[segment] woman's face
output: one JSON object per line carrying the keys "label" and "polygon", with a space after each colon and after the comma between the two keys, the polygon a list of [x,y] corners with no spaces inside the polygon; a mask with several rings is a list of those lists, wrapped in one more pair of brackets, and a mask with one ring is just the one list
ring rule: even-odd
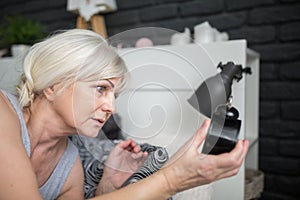
{"label": "woman's face", "polygon": [[77,82],[73,85],[72,100],[72,107],[73,113],[74,125],[77,130],[78,134],[91,137],[95,137],[108,119],[111,115],[116,109],[115,105],[116,89],[120,83],[120,78],[112,78],[110,79],[104,79],[99,81],[89,82]]}

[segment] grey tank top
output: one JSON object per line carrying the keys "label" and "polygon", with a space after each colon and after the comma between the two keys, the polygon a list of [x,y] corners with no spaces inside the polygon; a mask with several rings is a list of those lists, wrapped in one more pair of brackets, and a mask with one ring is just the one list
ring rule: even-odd
{"label": "grey tank top", "polygon": [[[68,139],[68,144],[66,149],[62,157],[59,161],[53,172],[49,178],[39,189],[42,196],[44,200],[52,200],[56,199],[59,195],[64,184],[76,160],[78,155],[78,151],[74,144]],[[30,142],[29,137],[23,115],[17,99],[15,96],[3,90],[1,90],[11,103],[15,109],[18,115],[20,121],[21,127],[23,144],[26,150],[28,157],[30,157]]]}

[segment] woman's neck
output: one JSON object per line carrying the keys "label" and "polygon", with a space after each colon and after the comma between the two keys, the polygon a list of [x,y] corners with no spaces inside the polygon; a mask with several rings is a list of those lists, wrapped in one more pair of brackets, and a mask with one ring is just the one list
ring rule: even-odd
{"label": "woman's neck", "polygon": [[67,126],[64,122],[62,118],[56,113],[54,109],[51,108],[51,104],[44,98],[36,98],[30,107],[23,109],[23,114],[27,127],[31,145],[32,152],[36,147],[42,147],[47,149],[51,149],[60,144],[61,142],[66,140],[67,136],[75,132],[72,128]]}

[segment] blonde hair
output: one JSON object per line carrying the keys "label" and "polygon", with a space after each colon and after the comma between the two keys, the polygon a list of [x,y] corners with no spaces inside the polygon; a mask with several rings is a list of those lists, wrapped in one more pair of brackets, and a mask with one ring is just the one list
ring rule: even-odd
{"label": "blonde hair", "polygon": [[64,89],[76,81],[96,81],[101,79],[105,79],[118,77],[122,78],[120,89],[122,89],[126,83],[127,70],[123,60],[119,57],[114,48],[109,45],[101,36],[94,32],[88,30],[76,29],[72,29],[52,36],[41,42],[34,45],[26,56],[24,62],[24,71],[22,75],[21,80],[17,88],[18,92],[20,105],[22,108],[30,105],[33,101],[36,95],[42,93],[43,89],[50,87],[58,83],[64,82]]}

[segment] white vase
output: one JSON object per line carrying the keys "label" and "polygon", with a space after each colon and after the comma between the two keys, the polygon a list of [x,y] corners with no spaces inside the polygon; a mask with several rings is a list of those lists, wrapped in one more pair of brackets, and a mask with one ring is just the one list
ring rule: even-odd
{"label": "white vase", "polygon": [[215,32],[213,28],[212,28],[208,22],[204,22],[195,26],[194,27],[194,39],[195,43],[207,43],[214,42],[215,40]]}
{"label": "white vase", "polygon": [[182,45],[189,44],[191,41],[191,36],[190,29],[186,27],[185,28],[183,33],[176,33],[172,35],[170,41],[171,45]]}
{"label": "white vase", "polygon": [[18,57],[22,56],[22,57],[29,51],[30,47],[29,45],[21,44],[15,44],[11,46],[11,52],[13,57]]}

